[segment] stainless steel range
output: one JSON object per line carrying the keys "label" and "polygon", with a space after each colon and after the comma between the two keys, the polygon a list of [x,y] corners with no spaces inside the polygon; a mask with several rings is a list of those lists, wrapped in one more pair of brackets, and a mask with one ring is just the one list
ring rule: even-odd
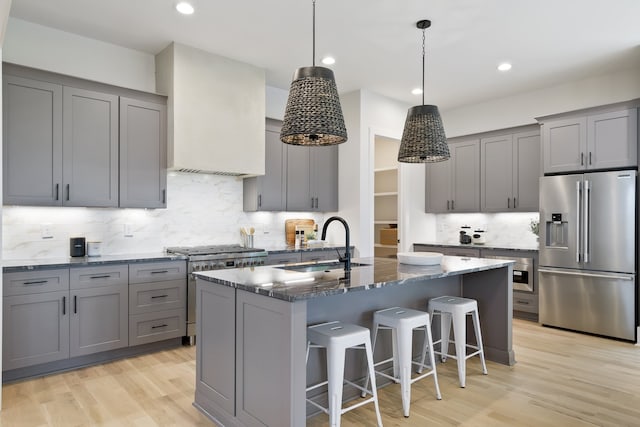
{"label": "stainless steel range", "polygon": [[250,248],[246,248],[239,245],[213,245],[209,246],[175,247],[168,247],[165,252],[188,256],[188,276],[187,299],[188,303],[187,312],[187,335],[191,344],[195,342],[196,301],[195,284],[195,276],[191,273],[196,272],[264,265],[267,253],[264,249]]}

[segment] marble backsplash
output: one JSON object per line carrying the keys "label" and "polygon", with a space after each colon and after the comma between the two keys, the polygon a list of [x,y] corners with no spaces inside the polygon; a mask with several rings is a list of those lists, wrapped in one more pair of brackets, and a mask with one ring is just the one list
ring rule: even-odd
{"label": "marble backsplash", "polygon": [[255,227],[254,247],[280,247],[285,244],[284,219],[297,218],[312,218],[318,223],[322,223],[325,215],[316,213],[263,212],[245,213],[242,209],[242,180],[236,177],[170,172],[168,176],[168,209],[127,209],[56,207],[30,207],[4,206],[2,213],[3,239],[2,244],[2,259],[56,258],[69,256],[69,237],[84,237],[89,241],[102,241],[102,254],[108,255],[158,252],[169,246],[218,244],[240,244],[240,227]]}
{"label": "marble backsplash", "polygon": [[470,226],[472,230],[479,229],[485,230],[485,236],[486,244],[497,246],[503,245],[507,247],[519,246],[526,247],[535,247],[537,243],[537,236],[530,231],[530,224],[531,220],[539,221],[539,212],[522,212],[520,213],[504,213],[442,214],[436,215],[436,241],[442,243],[459,243],[459,233],[461,226],[466,225]]}

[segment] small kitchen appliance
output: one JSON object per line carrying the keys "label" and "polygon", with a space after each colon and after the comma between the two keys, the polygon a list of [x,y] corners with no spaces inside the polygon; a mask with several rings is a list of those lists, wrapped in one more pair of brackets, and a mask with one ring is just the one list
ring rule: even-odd
{"label": "small kitchen appliance", "polygon": [[459,242],[462,244],[472,244],[471,227],[469,226],[462,226],[460,232]]}
{"label": "small kitchen appliance", "polygon": [[86,246],[87,248],[87,256],[92,257],[97,257],[102,255],[101,246],[101,242],[97,241],[93,241],[91,242],[87,242]]}
{"label": "small kitchen appliance", "polygon": [[480,229],[474,230],[474,231],[472,235],[472,243],[475,244],[485,244],[486,240],[485,239],[485,231]]}
{"label": "small kitchen appliance", "polygon": [[85,257],[85,237],[71,237],[70,240],[70,257]]}

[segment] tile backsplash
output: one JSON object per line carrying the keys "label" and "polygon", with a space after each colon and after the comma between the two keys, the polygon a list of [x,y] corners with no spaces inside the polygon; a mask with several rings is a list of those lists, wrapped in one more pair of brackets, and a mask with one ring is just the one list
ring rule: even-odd
{"label": "tile backsplash", "polygon": [[312,218],[320,224],[325,215],[314,213],[265,212],[245,213],[242,209],[242,179],[224,176],[170,172],[168,176],[168,209],[132,209],[4,206],[2,213],[3,236],[2,247],[2,259],[56,258],[69,256],[69,237],[84,237],[89,241],[101,241],[103,255],[158,252],[169,246],[216,244],[241,244],[239,227],[255,227],[254,247],[282,247],[285,243],[284,221],[290,218]]}
{"label": "tile backsplash", "polygon": [[498,246],[503,245],[508,247],[515,246],[529,247],[537,245],[537,236],[530,231],[530,221],[539,219],[539,212],[527,212],[525,213],[499,213],[491,214],[485,213],[463,214],[442,214],[436,215],[436,238],[438,242],[447,243],[459,243],[459,233],[461,226],[466,225],[470,226],[472,230],[483,229],[487,245]]}

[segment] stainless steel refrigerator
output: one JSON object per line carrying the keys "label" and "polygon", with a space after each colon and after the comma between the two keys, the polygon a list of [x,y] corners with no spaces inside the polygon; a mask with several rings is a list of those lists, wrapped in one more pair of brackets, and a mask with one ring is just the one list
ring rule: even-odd
{"label": "stainless steel refrigerator", "polygon": [[547,325],[634,341],[636,336],[636,171],[609,171],[570,175],[540,177],[540,235],[539,270],[540,323]]}

